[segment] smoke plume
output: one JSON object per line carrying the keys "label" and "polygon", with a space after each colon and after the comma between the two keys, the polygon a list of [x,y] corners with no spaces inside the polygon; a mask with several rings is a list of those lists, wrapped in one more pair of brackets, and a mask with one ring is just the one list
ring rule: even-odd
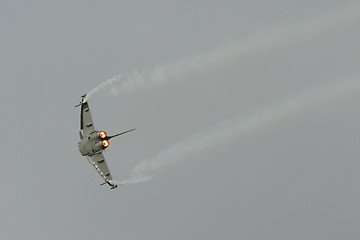
{"label": "smoke plume", "polygon": [[263,30],[255,32],[238,42],[232,42],[219,47],[216,49],[207,53],[193,57],[187,60],[180,61],[174,64],[169,64],[160,66],[145,70],[133,70],[114,77],[102,83],[87,94],[85,101],[94,94],[100,91],[106,91],[114,96],[140,88],[148,88],[160,86],[173,82],[185,80],[190,77],[195,77],[219,70],[242,57],[249,57],[267,53],[287,44],[292,44],[312,38],[317,35],[320,35],[330,29],[334,31],[341,29],[346,25],[351,25],[354,21],[358,21],[360,17],[360,5],[353,5],[338,10],[320,14],[315,18],[297,21],[297,23],[286,23],[279,25],[273,26]]}
{"label": "smoke plume", "polygon": [[[316,18],[298,21],[294,24],[286,23],[268,28],[254,33],[238,42],[231,42],[212,51],[177,63],[164,65],[145,70],[134,70],[115,77],[104,82],[89,92],[85,100],[100,91],[106,91],[115,96],[137,89],[155,87],[217,71],[242,57],[248,57],[266,54],[282,46],[308,40],[329,30],[336,31],[341,29],[346,25],[351,25],[354,21],[358,21],[360,17],[360,5],[353,5],[339,10],[319,14]],[[153,158],[146,160],[134,167],[129,179],[120,182],[112,181],[113,184],[124,185],[149,181],[152,177],[165,171],[190,155],[204,151],[213,146],[245,135],[276,123],[294,115],[299,115],[328,103],[340,97],[345,97],[360,89],[360,80],[354,80],[346,82],[341,81],[332,85],[311,89],[307,92],[292,98],[286,99],[282,102],[260,109],[255,113],[246,117],[237,116],[192,136],[184,141],[174,145],[168,149],[161,152]]]}
{"label": "smoke plume", "polygon": [[232,140],[236,138],[242,137],[255,131],[260,130],[285,119],[293,116],[303,114],[309,111],[314,110],[324,105],[330,104],[337,100],[346,98],[355,93],[359,93],[360,87],[360,79],[349,81],[340,81],[328,86],[311,89],[309,91],[295,97],[285,99],[278,104],[260,109],[253,114],[246,117],[238,116],[232,119],[228,120],[192,136],[184,141],[174,145],[168,149],[159,153],[158,155],[135,166],[129,179],[119,182],[113,181],[120,185],[124,185],[148,181],[154,176],[160,174],[191,155],[204,151],[212,147]]}

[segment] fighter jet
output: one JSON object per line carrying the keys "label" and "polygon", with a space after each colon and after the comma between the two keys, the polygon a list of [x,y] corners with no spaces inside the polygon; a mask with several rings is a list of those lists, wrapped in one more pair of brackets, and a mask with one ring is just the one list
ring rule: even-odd
{"label": "fighter jet", "polygon": [[113,189],[119,186],[113,181],[113,180],[105,160],[104,156],[102,152],[109,146],[109,140],[120,135],[133,131],[135,128],[127,131],[116,134],[112,136],[107,136],[107,133],[104,131],[99,131],[95,130],[94,124],[91,115],[88,102],[85,98],[86,94],[81,97],[82,98],[81,102],[77,105],[75,107],[81,106],[80,123],[80,139],[78,143],[79,150],[82,155],[86,157],[91,165],[93,165],[104,181],[101,185],[107,184]]}

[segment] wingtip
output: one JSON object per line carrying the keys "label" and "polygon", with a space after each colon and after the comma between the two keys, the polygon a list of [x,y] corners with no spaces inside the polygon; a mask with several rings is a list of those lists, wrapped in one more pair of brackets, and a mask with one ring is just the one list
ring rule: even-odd
{"label": "wingtip", "polygon": [[85,103],[87,102],[86,95],[87,97],[87,93],[86,93],[80,97],[82,98],[82,99],[80,103],[74,106],[76,107],[80,106]]}
{"label": "wingtip", "polygon": [[111,187],[109,188],[114,189],[118,187],[119,185],[114,182],[117,182],[113,180],[109,180],[105,182]]}

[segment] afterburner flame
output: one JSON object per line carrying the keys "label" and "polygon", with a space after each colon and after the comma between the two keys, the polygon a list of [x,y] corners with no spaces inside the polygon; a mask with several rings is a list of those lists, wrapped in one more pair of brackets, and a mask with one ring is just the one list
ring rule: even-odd
{"label": "afterburner flame", "polygon": [[102,140],[102,143],[104,147],[108,147],[109,145],[109,141],[108,140],[104,140],[103,142]]}
{"label": "afterburner flame", "polygon": [[106,138],[107,135],[105,131],[101,131],[99,136],[101,136],[99,137],[103,139]]}

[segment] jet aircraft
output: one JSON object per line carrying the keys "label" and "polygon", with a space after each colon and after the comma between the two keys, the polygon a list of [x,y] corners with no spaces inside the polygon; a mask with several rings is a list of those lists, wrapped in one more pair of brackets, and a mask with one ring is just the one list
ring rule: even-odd
{"label": "jet aircraft", "polygon": [[113,189],[119,186],[113,181],[113,180],[103,154],[102,152],[109,146],[109,140],[120,135],[133,131],[133,129],[110,136],[109,137],[105,131],[99,131],[95,130],[94,124],[91,115],[88,102],[85,100],[86,94],[82,96],[81,102],[77,105],[75,107],[81,106],[80,121],[80,139],[78,143],[79,150],[82,155],[86,157],[91,165],[93,165],[104,181],[101,185],[107,184]]}

